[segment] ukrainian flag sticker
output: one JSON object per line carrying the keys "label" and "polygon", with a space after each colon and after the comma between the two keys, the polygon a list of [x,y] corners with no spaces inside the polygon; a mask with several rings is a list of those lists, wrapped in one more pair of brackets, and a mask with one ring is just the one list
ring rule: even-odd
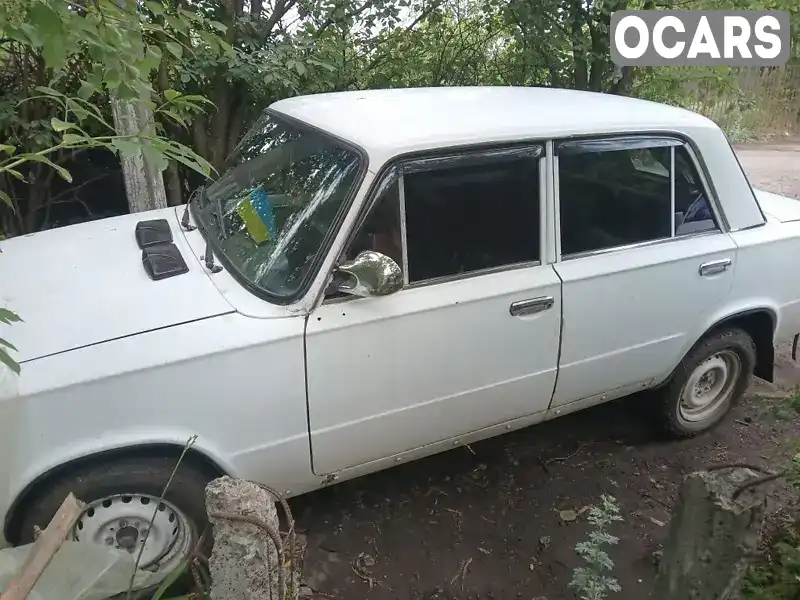
{"label": "ukrainian flag sticker", "polygon": [[244,223],[248,234],[256,244],[260,245],[274,240],[277,235],[274,212],[268,194],[260,187],[254,190],[237,208],[237,212]]}

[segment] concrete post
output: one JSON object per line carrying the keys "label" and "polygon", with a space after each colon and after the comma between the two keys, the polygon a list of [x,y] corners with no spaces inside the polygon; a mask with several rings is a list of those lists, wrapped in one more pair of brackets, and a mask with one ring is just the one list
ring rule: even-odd
{"label": "concrete post", "polygon": [[746,467],[730,467],[692,473],[683,483],[671,523],[656,582],[656,596],[658,600],[732,600],[739,598],[741,583],[752,556],[758,548],[766,510],[766,495],[762,486],[746,487],[764,475]]}
{"label": "concrete post", "polygon": [[[296,600],[299,586],[299,576],[303,552],[293,533],[281,537],[275,496],[263,487],[248,481],[230,478],[226,476],[210,482],[206,488],[206,508],[213,531],[214,543],[209,565],[212,582],[211,600]],[[291,515],[285,505],[291,529]]]}

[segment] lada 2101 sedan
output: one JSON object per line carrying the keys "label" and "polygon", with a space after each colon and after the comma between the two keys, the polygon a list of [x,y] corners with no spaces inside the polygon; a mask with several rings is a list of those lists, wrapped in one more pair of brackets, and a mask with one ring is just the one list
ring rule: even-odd
{"label": "lada 2101 sedan", "polygon": [[142,565],[164,573],[186,556],[204,520],[203,485],[222,473],[266,483],[289,497],[637,392],[670,434],[689,437],[717,425],[743,393],[752,375],[772,380],[774,346],[800,333],[800,278],[793,276],[800,251],[800,201],[752,189],[724,133],[711,120],[681,109],[624,97],[555,89],[485,87],[389,90],[325,94],[281,100],[268,109],[240,144],[217,180],[196,192],[187,206],[90,222],[3,241],[0,259],[3,304],[25,319],[0,333],[17,346],[22,376],[6,380],[0,407],[0,508],[9,542],[29,542],[35,525],[45,526],[69,491],[88,503],[71,536],[133,551],[143,543],[146,524],[187,437],[200,436],[180,468],[147,540]]}

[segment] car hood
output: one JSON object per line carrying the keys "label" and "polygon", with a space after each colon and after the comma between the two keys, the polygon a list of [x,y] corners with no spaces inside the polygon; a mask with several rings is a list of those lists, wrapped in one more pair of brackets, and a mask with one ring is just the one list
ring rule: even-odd
{"label": "car hood", "polygon": [[[192,252],[184,237],[174,207],[93,221],[0,241],[0,305],[17,313],[24,321],[9,326],[0,324],[0,337],[16,345],[15,360],[23,362],[66,351],[144,332],[232,312],[232,308],[209,279],[204,267]],[[188,272],[156,281],[149,278],[143,266],[142,255],[135,238],[135,228],[138,221],[163,218],[169,222],[174,242],[189,267]]]}
{"label": "car hood", "polygon": [[774,219],[781,222],[788,222],[800,220],[800,200],[793,198],[776,194],[762,190],[754,189],[756,197],[763,211],[768,215]]}

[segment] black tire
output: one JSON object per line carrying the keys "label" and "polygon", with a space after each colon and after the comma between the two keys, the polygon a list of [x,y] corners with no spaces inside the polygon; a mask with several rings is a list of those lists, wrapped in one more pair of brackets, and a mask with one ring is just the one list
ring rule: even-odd
{"label": "black tire", "polygon": [[[75,468],[70,468],[37,486],[32,495],[26,498],[19,519],[20,544],[33,542],[34,525],[44,529],[50,521],[67,495],[71,492],[80,500],[87,504],[105,497],[123,494],[144,494],[160,497],[176,463],[176,456],[140,456],[116,458],[111,460],[83,464]],[[204,501],[206,484],[217,475],[193,461],[185,459],[177,470],[164,499],[184,513],[194,528],[194,538],[198,538],[206,528],[207,520]],[[205,540],[212,538],[208,533]]]}
{"label": "black tire", "polygon": [[[752,338],[743,330],[737,328],[719,329],[709,334],[694,346],[677,367],[666,384],[654,392],[655,398],[655,414],[659,428],[670,437],[680,439],[693,437],[716,427],[739,401],[751,383],[756,361],[756,349]],[[689,421],[683,418],[680,407],[683,390],[696,368],[708,359],[725,350],[734,353],[739,359],[741,368],[729,396],[703,421]]]}

